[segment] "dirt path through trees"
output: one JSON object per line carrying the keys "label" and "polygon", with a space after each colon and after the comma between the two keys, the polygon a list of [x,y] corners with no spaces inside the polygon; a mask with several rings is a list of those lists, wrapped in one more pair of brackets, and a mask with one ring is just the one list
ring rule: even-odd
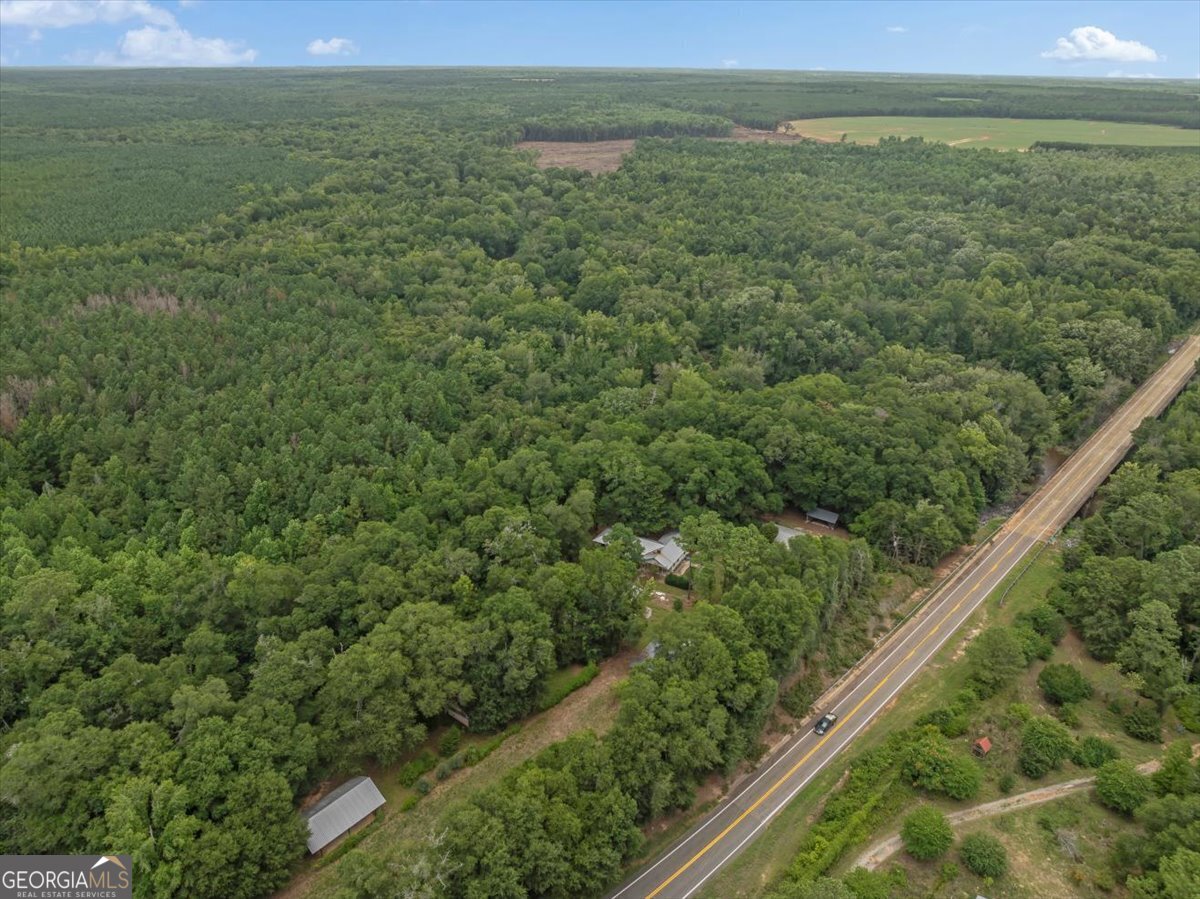
{"label": "dirt path through trees", "polygon": [[[606,732],[615,719],[618,703],[615,685],[627,675],[638,654],[637,648],[630,648],[600,663],[600,673],[589,683],[575,691],[552,708],[527,718],[521,729],[478,765],[462,769],[440,783],[414,808],[405,813],[392,806],[383,807],[384,820],[362,844],[380,849],[407,839],[419,840],[433,832],[441,816],[450,805],[495,782],[546,747],[582,730],[589,729],[599,734]],[[345,856],[318,868],[309,860],[284,888],[275,893],[275,899],[299,899],[303,897],[328,895],[336,885],[334,872]]]}
{"label": "dirt path through trees", "polygon": [[[979,805],[971,808],[948,814],[945,819],[953,826],[976,820],[995,816],[1052,801],[1088,788],[1095,782],[1095,776],[1089,776],[1051,785]],[[903,847],[899,834],[894,834],[870,847],[859,856],[852,867],[862,867],[872,871]],[[1154,773],[1160,766],[1158,759],[1139,765],[1137,770],[1144,774]]]}

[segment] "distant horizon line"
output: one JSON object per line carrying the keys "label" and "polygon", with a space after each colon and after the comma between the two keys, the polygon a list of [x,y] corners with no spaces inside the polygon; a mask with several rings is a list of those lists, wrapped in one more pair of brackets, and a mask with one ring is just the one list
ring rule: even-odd
{"label": "distant horizon line", "polygon": [[211,66],[117,66],[64,64],[16,65],[10,63],[0,65],[5,71],[18,70],[96,72],[202,71],[207,72],[232,71],[236,72],[307,71],[364,71],[381,70],[404,71],[529,71],[602,72],[720,73],[735,76],[746,74],[796,74],[840,76],[954,78],[1027,80],[1052,81],[1147,82],[1200,81],[1200,75],[1104,75],[967,73],[816,68],[761,68],[750,66],[727,67],[723,66],[693,67],[663,66],[583,66],[540,64],[431,64],[323,65],[319,64]]}

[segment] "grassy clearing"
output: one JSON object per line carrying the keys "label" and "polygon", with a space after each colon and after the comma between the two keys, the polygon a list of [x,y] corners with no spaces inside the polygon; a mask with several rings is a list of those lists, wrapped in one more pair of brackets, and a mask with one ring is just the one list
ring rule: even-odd
{"label": "grassy clearing", "polygon": [[[1096,144],[1139,146],[1181,146],[1200,147],[1200,131],[1164,126],[1100,121],[967,117],[864,116],[803,119],[789,123],[796,133],[826,141],[844,140],[855,143],[874,144],[884,137],[917,137],[963,147],[983,147],[1002,150],[1025,149],[1038,141],[1057,141]],[[962,98],[939,98],[949,102],[963,102]]]}
{"label": "grassy clearing", "polygon": [[[1049,804],[970,824],[958,831],[959,838],[972,833],[985,833],[999,839],[1006,848],[1010,867],[1007,874],[991,884],[972,874],[962,865],[955,849],[945,857],[958,864],[958,876],[947,882],[939,894],[945,896],[966,896],[985,895],[993,899],[1061,899],[1065,897],[1092,899],[1113,895],[1113,879],[1106,859],[1116,837],[1129,826],[1120,816],[1103,808],[1085,794],[1073,795]],[[888,867],[901,866],[905,871],[909,883],[904,895],[931,896],[939,879],[940,863],[920,864],[900,854]],[[1065,850],[1059,838],[1060,834],[1069,834],[1078,855],[1076,860]]]}
{"label": "grassy clearing", "polygon": [[[1042,779],[1029,779],[1016,768],[1020,726],[1007,712],[1012,703],[1026,704],[1035,715],[1052,715],[1055,708],[1046,702],[1036,678],[1046,664],[1069,663],[1077,667],[1094,686],[1094,697],[1075,706],[1080,724],[1071,731],[1078,736],[1095,735],[1114,743],[1123,757],[1140,764],[1161,754],[1158,746],[1133,739],[1123,732],[1118,716],[1108,709],[1109,700],[1116,696],[1134,699],[1117,670],[1090,657],[1075,633],[1068,633],[1046,662],[1035,661],[1011,688],[981,703],[972,714],[973,728],[955,741],[965,753],[975,737],[987,735],[994,747],[983,763],[985,781],[977,797],[962,803],[929,796],[929,800],[949,811],[985,803],[1003,797],[998,781],[1008,772],[1016,776],[1011,795],[1094,773],[1068,762]],[[955,640],[948,642],[905,690],[902,702],[895,702],[860,739],[860,751],[883,742],[889,733],[913,724],[921,715],[943,706],[968,683],[964,659],[966,645],[981,629],[996,624],[1011,624],[1017,615],[1040,604],[1057,582],[1061,572],[1060,556],[1055,547],[1047,547],[1032,563],[1013,572],[968,621]],[[898,829],[899,819],[882,822],[870,842]],[[851,852],[844,864],[853,861]]]}

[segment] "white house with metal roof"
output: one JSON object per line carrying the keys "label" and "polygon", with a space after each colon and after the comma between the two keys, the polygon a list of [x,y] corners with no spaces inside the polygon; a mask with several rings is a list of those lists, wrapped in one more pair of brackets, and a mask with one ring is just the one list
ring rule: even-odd
{"label": "white house with metal roof", "polygon": [[[688,559],[689,555],[680,542],[680,531],[672,530],[655,539],[640,536],[636,537],[642,548],[642,564],[655,567],[666,573],[676,573]],[[605,528],[593,538],[593,542],[602,545],[607,545],[612,526]]]}
{"label": "white house with metal roof", "polygon": [[371,778],[359,775],[336,788],[304,813],[309,828],[308,849],[310,853],[317,854],[348,833],[374,814],[386,801]]}

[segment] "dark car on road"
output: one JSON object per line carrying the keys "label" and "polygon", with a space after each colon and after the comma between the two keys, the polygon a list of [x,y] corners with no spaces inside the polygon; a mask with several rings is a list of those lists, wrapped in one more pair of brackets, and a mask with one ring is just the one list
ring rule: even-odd
{"label": "dark car on road", "polygon": [[818,735],[824,735],[833,725],[838,720],[838,716],[833,714],[826,714],[819,719],[814,728],[814,732]]}

